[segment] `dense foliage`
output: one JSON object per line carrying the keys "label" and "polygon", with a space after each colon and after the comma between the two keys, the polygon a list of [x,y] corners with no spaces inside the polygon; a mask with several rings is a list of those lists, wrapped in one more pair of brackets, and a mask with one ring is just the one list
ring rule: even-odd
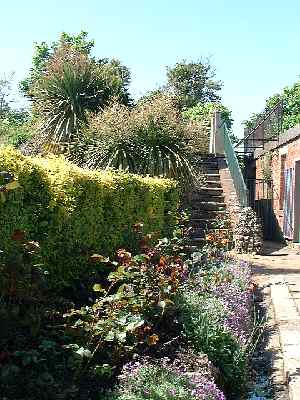
{"label": "dense foliage", "polygon": [[[0,338],[1,344],[0,361],[1,365],[0,384],[1,392],[8,400],[65,399],[121,400],[168,399],[224,400],[223,389],[230,398],[240,398],[246,371],[250,317],[249,269],[247,265],[237,263],[230,259],[220,258],[208,260],[209,252],[191,254],[184,235],[185,229],[183,225],[178,228],[171,239],[166,238],[159,240],[155,246],[151,246],[152,235],[144,235],[142,224],[134,224],[133,229],[139,251],[134,254],[125,249],[120,249],[110,258],[94,253],[90,258],[91,263],[97,267],[97,273],[90,272],[89,279],[81,282],[81,298],[74,292],[71,298],[54,298],[47,288],[47,275],[37,275],[36,257],[41,257],[43,244],[27,240],[21,230],[14,231],[11,239],[20,274],[12,275],[11,264],[7,259],[1,259],[2,276],[14,277],[15,284],[7,286],[9,290],[4,291],[1,313],[5,326]],[[30,277],[26,284],[18,289],[24,272]]]}
{"label": "dense foliage", "polygon": [[18,147],[25,142],[31,137],[32,133],[32,124],[30,120],[29,113],[22,109],[14,109],[12,105],[13,105],[13,99],[11,91],[11,87],[13,78],[13,73],[7,77],[3,76],[0,80],[0,144],[7,143],[12,145]]}
{"label": "dense foliage", "polygon": [[[94,41],[88,39],[88,33],[83,31],[73,36],[63,32],[58,40],[49,45],[45,42],[36,43],[30,73],[20,84],[21,92],[31,100],[31,115],[27,122],[19,126],[6,119],[2,128],[8,132],[2,142],[20,146],[23,153],[29,155],[50,153],[67,155],[71,160],[84,167],[101,168],[113,167],[136,173],[177,179],[185,186],[190,183],[195,183],[195,176],[200,174],[193,169],[197,162],[194,155],[207,153],[209,140],[209,119],[214,109],[220,109],[227,118],[227,122],[231,122],[229,111],[219,104],[221,83],[215,80],[215,71],[208,60],[193,62],[183,61],[167,68],[167,81],[164,86],[145,95],[134,104],[129,95],[130,74],[128,68],[115,59],[98,59],[93,56]],[[183,109],[187,114],[182,115]]]}
{"label": "dense foliage", "polygon": [[75,162],[94,168],[107,168],[111,167],[145,175],[174,178],[182,182],[192,182],[195,177],[192,161],[192,154],[195,148],[190,144],[194,137],[202,138],[202,148],[207,144],[207,136],[195,131],[200,125],[183,121],[177,109],[171,96],[159,94],[138,103],[132,110],[122,105],[115,103],[96,116],[92,115],[85,133],[86,137],[85,141],[79,142],[72,151],[71,156],[75,157]]}
{"label": "dense foliage", "polygon": [[[32,90],[35,86],[36,82],[40,80],[45,74],[47,70],[47,64],[58,50],[65,47],[72,48],[74,52],[84,55],[92,61],[96,62],[96,60],[91,54],[94,47],[94,40],[88,40],[88,32],[82,31],[78,34],[72,35],[64,32],[60,35],[59,39],[50,45],[45,42],[37,43],[34,44],[34,52],[32,62],[32,66],[29,74],[25,79],[20,82],[20,88],[24,95],[30,98],[33,96]],[[118,63],[120,67],[120,70],[125,87],[127,87],[130,79],[130,75],[128,70],[125,66],[121,66],[119,62],[113,59],[112,63]],[[110,64],[109,59],[101,59],[97,62],[100,64]]]}
{"label": "dense foliage", "polygon": [[88,257],[94,252],[111,253],[118,247],[133,245],[129,227],[138,222],[143,221],[146,233],[156,231],[168,233],[174,226],[179,197],[175,182],[109,171],[101,172],[83,170],[60,158],[54,157],[47,159],[25,157],[10,147],[1,147],[0,152],[0,170],[8,171],[17,177],[20,188],[12,193],[8,193],[10,201],[0,202],[0,217],[1,221],[0,232],[2,250],[9,250],[12,245],[10,238],[15,228],[26,231],[26,236],[43,244],[42,249],[45,265],[50,274],[50,281],[61,288],[71,280],[79,277],[86,269]]}
{"label": "dense foliage", "polygon": [[[121,400],[141,400],[145,399],[184,400],[225,400],[224,394],[219,390],[212,379],[206,376],[203,370],[203,360],[189,352],[184,359],[184,364],[180,362],[180,358],[178,358],[172,363],[168,363],[168,359],[163,359],[161,364],[150,363],[146,361],[127,364],[124,368],[120,377],[120,383],[117,394],[112,395],[110,399]],[[199,369],[193,372],[187,372],[192,370],[193,361]]]}
{"label": "dense foliage", "polygon": [[185,60],[175,64],[175,66],[167,68],[167,89],[176,96],[181,107],[182,108],[187,108],[195,106],[199,103],[201,104],[220,101],[220,97],[219,93],[222,87],[222,82],[214,80],[215,76],[215,71],[209,62],[206,60],[195,62],[188,62]]}
{"label": "dense foliage", "polygon": [[31,92],[34,106],[34,110],[41,119],[41,132],[38,138],[42,143],[52,143],[71,142],[79,132],[82,125],[86,124],[88,111],[93,112],[102,110],[112,98],[122,102],[128,102],[126,91],[122,75],[121,66],[117,61],[96,63],[87,56],[70,46],[63,44],[56,49],[46,65],[44,74],[35,82]]}
{"label": "dense foliage", "polygon": [[232,121],[231,113],[228,108],[220,103],[208,103],[203,104],[199,103],[192,107],[182,112],[184,118],[194,121],[202,121],[206,125],[210,125],[211,118],[215,110],[221,112],[221,118],[226,124],[229,130],[231,128],[233,120]]}
{"label": "dense foliage", "polygon": [[276,107],[282,107],[282,118],[278,117],[275,115],[270,117],[271,131],[272,135],[272,124],[273,126],[273,131],[277,133],[280,128],[282,127],[283,132],[288,129],[293,127],[300,123],[300,82],[296,82],[295,84],[289,87],[284,88],[282,92],[274,95],[267,99],[264,110],[258,113],[253,113],[248,120],[244,121],[245,126],[248,128],[254,128],[259,120],[264,118]]}
{"label": "dense foliage", "polygon": [[[182,115],[185,120],[192,121],[189,123],[193,124],[197,123],[197,129],[198,133],[193,134],[191,143],[195,149],[201,149],[205,153],[203,145],[204,141],[203,139],[205,135],[209,138],[211,129],[211,123],[213,115],[215,111],[219,111],[221,115],[221,119],[226,125],[229,131],[231,131],[233,120],[231,116],[231,111],[226,107],[220,103],[212,103],[208,102],[203,104],[199,103],[194,106],[189,108],[182,112]],[[232,142],[234,143],[238,141],[237,137],[234,134],[230,133],[230,137]],[[207,152],[208,145],[206,149]]]}

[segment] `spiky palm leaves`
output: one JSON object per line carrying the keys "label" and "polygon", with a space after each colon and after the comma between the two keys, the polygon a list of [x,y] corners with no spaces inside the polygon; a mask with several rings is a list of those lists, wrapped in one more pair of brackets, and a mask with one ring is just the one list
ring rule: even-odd
{"label": "spiky palm leaves", "polygon": [[41,131],[44,135],[43,136],[45,140],[58,143],[65,142],[69,142],[78,131],[81,124],[86,121],[86,111],[94,107],[95,99],[99,93],[93,74],[91,67],[87,65],[81,70],[75,70],[71,65],[67,64],[63,66],[62,73],[53,75],[42,80],[39,84],[39,101],[36,106],[36,109],[42,117]]}
{"label": "spiky palm leaves", "polygon": [[32,89],[34,110],[40,119],[40,129],[38,134],[35,138],[35,144],[39,145],[52,143],[70,143],[77,137],[81,127],[86,123],[88,112],[95,112],[100,110],[108,103],[111,98],[115,97],[123,101],[129,77],[126,77],[127,81],[123,83],[122,70],[122,66],[117,62],[113,62],[103,61],[98,63],[88,57],[89,56],[80,52],[71,46],[64,45],[56,50],[48,62],[46,70],[43,76],[34,84],[34,88]]}
{"label": "spiky palm leaves", "polygon": [[168,127],[157,126],[157,121],[151,119],[149,124],[146,125],[144,130],[140,131],[139,139],[140,147],[139,152],[141,156],[139,164],[139,172],[145,175],[148,174],[152,176],[161,176],[176,179],[182,181],[187,181],[193,177],[193,171],[191,166],[187,149],[187,143],[185,135],[177,129],[173,130]]}

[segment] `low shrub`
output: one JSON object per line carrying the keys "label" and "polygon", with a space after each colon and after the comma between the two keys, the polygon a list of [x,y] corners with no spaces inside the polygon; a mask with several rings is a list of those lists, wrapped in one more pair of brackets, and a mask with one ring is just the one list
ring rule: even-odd
{"label": "low shrub", "polygon": [[192,163],[191,148],[188,144],[193,134],[181,118],[171,96],[165,95],[156,95],[151,98],[138,103],[136,107],[132,109],[117,104],[113,104],[98,115],[91,115],[88,126],[85,131],[86,141],[79,142],[70,155],[77,162],[95,168],[103,168],[112,167],[127,170],[134,173],[145,174],[152,176],[160,176],[179,180],[184,187],[190,185],[198,180],[198,171]]}
{"label": "low shrub", "polygon": [[241,392],[245,383],[247,367],[247,336],[250,326],[250,295],[248,291],[249,280],[248,267],[246,272],[237,273],[238,267],[234,268],[234,263],[206,271],[198,273],[188,284],[182,292],[181,305],[181,320],[185,337],[196,351],[207,354],[209,359],[219,368],[222,378],[221,384],[225,387],[226,391],[232,394]]}
{"label": "low shrub", "polygon": [[106,264],[106,271],[111,264],[114,271],[93,285],[93,289],[96,293],[98,299],[90,306],[85,306],[78,310],[74,309],[65,314],[65,322],[69,329],[69,335],[75,340],[81,337],[82,343],[89,343],[89,349],[95,356],[95,361],[101,361],[110,364],[113,359],[116,366],[122,364],[121,360],[130,357],[135,352],[151,351],[152,348],[159,347],[172,338],[179,334],[179,325],[176,318],[177,309],[174,300],[181,284],[187,277],[187,269],[182,260],[179,256],[161,256],[159,251],[154,248],[145,249],[145,254],[133,256],[123,249],[119,249],[115,262],[98,255],[93,256],[99,259],[99,263]]}
{"label": "low shrub", "polygon": [[8,144],[17,147],[21,146],[24,143],[33,135],[34,131],[34,125],[33,120],[29,118],[29,116],[27,112],[23,110],[8,110],[4,115],[0,116],[0,144]]}
{"label": "low shrub", "polygon": [[80,169],[61,157],[52,157],[47,159],[26,157],[11,147],[0,147],[0,171],[5,170],[17,177],[20,188],[7,194],[9,201],[0,201],[0,228],[1,250],[8,253],[14,246],[11,236],[16,229],[24,231],[26,238],[40,243],[44,267],[50,274],[49,278],[52,286],[61,288],[78,278],[87,270],[89,256],[96,252],[106,255],[112,254],[117,247],[131,247],[135,244],[130,227],[143,220],[145,233],[157,231],[165,234],[172,231],[175,222],[179,196],[176,184],[170,180],[138,176],[122,172],[107,171],[101,172]]}
{"label": "low shrub", "polygon": [[134,362],[124,366],[123,372],[120,377],[120,383],[118,393],[111,396],[111,400],[139,400],[148,399],[177,400],[224,400],[225,398],[222,392],[216,386],[213,381],[198,373],[180,371],[171,365],[158,365],[154,363],[146,363],[142,364],[138,362]]}

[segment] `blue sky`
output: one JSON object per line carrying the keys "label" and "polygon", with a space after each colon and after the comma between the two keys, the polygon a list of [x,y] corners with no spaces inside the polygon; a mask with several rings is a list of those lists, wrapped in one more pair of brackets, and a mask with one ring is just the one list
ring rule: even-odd
{"label": "blue sky", "polygon": [[300,53],[299,49],[300,37],[300,0],[254,0],[248,1],[226,0],[184,0],[129,0],[125,1],[117,0],[51,0],[11,0],[0,3],[0,74],[15,71],[15,81],[22,79],[30,67],[34,41],[55,41],[61,31],[77,33],[81,30],[87,30],[96,43],[94,54],[100,57],[117,57],[130,68],[132,75],[131,92],[137,96],[164,83],[165,79],[165,67],[183,59],[196,60],[202,57],[209,57],[217,72],[217,78],[224,82],[223,101],[233,112],[235,123],[235,134],[242,135],[241,121],[262,108],[266,98],[296,81],[300,73]]}

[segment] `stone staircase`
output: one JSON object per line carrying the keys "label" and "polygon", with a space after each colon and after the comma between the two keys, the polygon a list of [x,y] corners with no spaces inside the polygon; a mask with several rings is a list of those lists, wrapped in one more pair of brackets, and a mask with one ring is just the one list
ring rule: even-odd
{"label": "stone staircase", "polygon": [[218,165],[218,158],[209,155],[204,157],[199,157],[198,167],[202,170],[205,177],[205,180],[201,186],[189,193],[189,199],[188,201],[191,212],[191,220],[190,222],[192,229],[190,236],[193,245],[198,245],[204,242],[206,231],[214,227],[214,223],[227,215],[223,191],[221,183]]}

